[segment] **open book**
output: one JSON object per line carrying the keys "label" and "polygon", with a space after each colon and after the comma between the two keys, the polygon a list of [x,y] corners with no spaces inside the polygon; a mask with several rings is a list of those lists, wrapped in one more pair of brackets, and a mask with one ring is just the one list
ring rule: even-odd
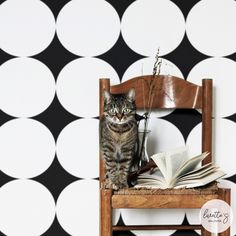
{"label": "open book", "polygon": [[158,167],[151,175],[149,171],[139,175],[137,181],[137,185],[133,186],[136,188],[158,188],[162,189],[171,188],[189,188],[203,186],[218,179],[225,175],[217,166],[212,163],[200,166],[201,161],[210,153],[206,152],[194,157],[190,158],[188,156],[188,152],[186,147],[182,147],[177,149],[161,153],[155,154],[151,157]]}

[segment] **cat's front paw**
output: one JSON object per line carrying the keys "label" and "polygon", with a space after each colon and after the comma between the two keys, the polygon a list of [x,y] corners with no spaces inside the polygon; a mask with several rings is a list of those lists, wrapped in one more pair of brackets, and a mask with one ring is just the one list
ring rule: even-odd
{"label": "cat's front paw", "polygon": [[118,190],[119,188],[119,186],[118,185],[113,183],[113,184],[110,185],[110,188],[114,190]]}
{"label": "cat's front paw", "polygon": [[103,183],[103,185],[105,189],[109,189],[118,190],[119,189],[119,185],[110,181],[108,180],[110,179],[106,179]]}
{"label": "cat's front paw", "polygon": [[124,189],[129,188],[129,185],[126,183],[120,183],[119,188],[120,189]]}
{"label": "cat's front paw", "polygon": [[102,182],[102,188],[105,189],[109,189],[110,187],[110,183],[108,179],[106,178],[104,178]]}

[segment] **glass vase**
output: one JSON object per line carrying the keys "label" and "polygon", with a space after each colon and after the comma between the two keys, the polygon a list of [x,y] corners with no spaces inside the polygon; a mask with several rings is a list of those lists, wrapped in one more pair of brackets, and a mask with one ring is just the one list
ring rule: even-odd
{"label": "glass vase", "polygon": [[151,131],[149,130],[139,130],[138,134],[139,142],[139,152],[138,150],[139,156],[139,168],[141,168],[145,166],[149,161],[149,156],[147,150],[147,144],[148,138],[150,134]]}

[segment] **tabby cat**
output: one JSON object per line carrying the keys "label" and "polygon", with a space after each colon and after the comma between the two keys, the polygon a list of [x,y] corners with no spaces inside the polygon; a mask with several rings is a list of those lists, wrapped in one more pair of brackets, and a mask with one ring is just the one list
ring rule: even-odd
{"label": "tabby cat", "polygon": [[137,122],[135,116],[136,112],[135,99],[135,90],[131,89],[127,94],[111,94],[107,91],[104,91],[104,115],[100,123],[101,146],[102,154],[104,159],[106,172],[106,177],[108,177],[108,186],[105,187],[111,188],[115,190],[128,187],[128,175],[130,171],[131,167],[134,163],[134,158],[135,148],[137,140],[138,132]]}

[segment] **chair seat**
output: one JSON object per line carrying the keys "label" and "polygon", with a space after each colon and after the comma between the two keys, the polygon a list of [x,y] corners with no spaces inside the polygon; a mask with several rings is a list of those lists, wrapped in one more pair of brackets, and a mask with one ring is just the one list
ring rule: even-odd
{"label": "chair seat", "polygon": [[[218,188],[217,183],[215,182],[209,185],[200,188],[182,189],[167,189],[163,190],[159,189],[137,189],[131,188],[123,189],[116,191],[112,192],[112,198],[111,202],[112,204],[112,208],[200,208],[205,203],[210,200],[219,198],[219,197],[224,189]],[[194,201],[192,200],[194,196]]]}
{"label": "chair seat", "polygon": [[157,189],[139,188],[137,189],[132,187],[132,188],[121,189],[113,192],[114,195],[187,195],[202,195],[217,194],[219,188],[217,184],[217,182],[214,182],[210,184],[202,187],[195,188],[191,188],[171,189]]}

